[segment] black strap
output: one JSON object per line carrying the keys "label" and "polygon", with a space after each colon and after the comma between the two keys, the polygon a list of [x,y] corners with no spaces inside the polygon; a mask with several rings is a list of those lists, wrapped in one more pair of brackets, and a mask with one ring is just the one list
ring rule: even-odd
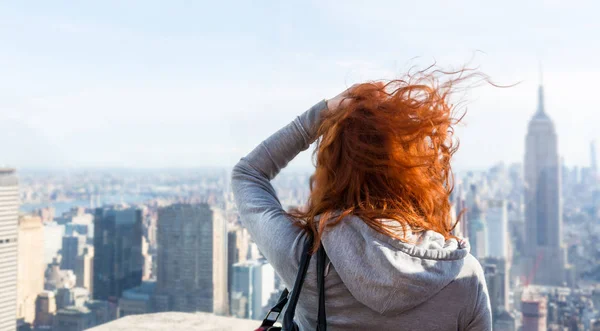
{"label": "black strap", "polygon": [[326,331],[327,327],[326,319],[325,302],[325,275],[326,253],[322,244],[321,244],[317,252],[317,284],[319,291],[319,299],[318,318],[317,331]]}
{"label": "black strap", "polygon": [[[288,299],[288,289],[284,290],[277,303],[267,314],[259,330],[265,330],[274,325],[286,303],[288,306],[283,321],[283,330],[290,331],[294,331],[298,330],[298,326],[294,321],[295,312],[298,301],[311,258],[311,250],[313,243],[312,235],[308,235],[303,249],[298,271],[291,294]],[[318,331],[326,331],[327,325],[326,321],[325,302],[325,288],[324,284],[326,259],[326,252],[321,244],[317,252],[317,285],[319,293],[319,302],[317,328]]]}
{"label": "black strap", "polygon": [[288,300],[289,292],[286,287],[282,292],[277,302],[271,309],[267,314],[262,323],[261,327],[272,327],[279,317]]}
{"label": "black strap", "polygon": [[297,275],[291,294],[283,321],[283,330],[290,331],[298,330],[298,328],[294,321],[295,312],[301,289],[307,272],[308,266],[310,262],[311,257],[310,250],[313,244],[313,237],[310,235],[308,235],[303,250],[301,258]]}

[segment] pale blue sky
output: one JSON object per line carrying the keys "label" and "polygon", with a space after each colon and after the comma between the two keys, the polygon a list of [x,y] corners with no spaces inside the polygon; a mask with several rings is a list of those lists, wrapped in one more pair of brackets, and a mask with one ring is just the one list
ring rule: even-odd
{"label": "pale blue sky", "polygon": [[[535,110],[538,79],[538,57],[543,60],[547,111],[555,122],[559,135],[560,152],[569,164],[588,164],[589,140],[599,138],[600,110],[596,101],[599,69],[600,4],[593,1],[380,1],[85,1],[0,1],[0,164],[22,167],[67,167],[90,166],[145,167],[232,165],[260,141],[320,99],[331,97],[351,84],[370,79],[393,78],[412,65],[427,65],[435,61],[446,68],[460,66],[475,56],[473,63],[500,84],[522,83],[510,89],[483,87],[472,90],[465,98],[469,102],[467,118],[457,132],[462,146],[455,159],[458,167],[482,167],[501,161],[512,162],[522,160],[527,122]],[[294,165],[309,166],[309,155],[304,155]]]}

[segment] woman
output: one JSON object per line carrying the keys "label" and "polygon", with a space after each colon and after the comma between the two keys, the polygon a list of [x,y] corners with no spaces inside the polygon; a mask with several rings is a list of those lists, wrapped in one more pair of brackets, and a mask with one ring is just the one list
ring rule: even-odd
{"label": "woman", "polygon": [[[388,83],[368,83],[356,85],[333,99],[321,101],[264,141],[234,167],[232,185],[242,222],[263,254],[289,288],[294,284],[305,236],[314,235],[315,250],[322,244],[329,260],[325,280],[327,327],[331,330],[491,330],[491,310],[483,271],[479,263],[469,252],[469,244],[452,235],[449,197],[452,190],[450,159],[456,148],[452,141],[452,106],[447,103],[455,80],[439,85],[433,75],[422,74],[418,79],[399,80]],[[284,211],[270,182],[298,153],[305,150],[318,138],[315,173],[311,179],[311,193],[307,206],[290,213]],[[314,330],[316,326],[318,295],[315,272],[316,260],[312,259],[296,311],[296,320],[301,330]]]}

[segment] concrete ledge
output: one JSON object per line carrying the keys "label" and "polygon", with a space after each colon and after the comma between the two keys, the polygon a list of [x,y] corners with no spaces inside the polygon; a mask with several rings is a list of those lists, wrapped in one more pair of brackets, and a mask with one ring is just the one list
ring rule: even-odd
{"label": "concrete ledge", "polygon": [[139,315],[131,315],[87,330],[90,331],[136,331],[149,330],[196,331],[207,330],[214,331],[255,330],[260,325],[261,321],[249,320],[218,316],[208,313],[193,313],[171,312],[160,313]]}

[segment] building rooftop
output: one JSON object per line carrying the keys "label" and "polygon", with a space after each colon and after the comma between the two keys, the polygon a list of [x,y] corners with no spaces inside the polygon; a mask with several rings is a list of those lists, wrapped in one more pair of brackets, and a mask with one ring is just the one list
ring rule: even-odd
{"label": "building rooftop", "polygon": [[0,175],[5,174],[12,174],[16,171],[15,170],[14,168],[0,167]]}
{"label": "building rooftop", "polygon": [[259,327],[260,321],[218,316],[207,313],[192,313],[169,312],[163,313],[137,315],[131,315],[87,330],[90,331],[146,331],[159,330],[182,331],[214,331],[253,330]]}
{"label": "building rooftop", "polygon": [[53,291],[50,291],[46,290],[38,294],[39,297],[46,298],[51,298],[55,297],[55,295]]}
{"label": "building rooftop", "polygon": [[68,306],[57,311],[57,314],[66,314],[71,315],[86,314],[92,312],[86,307],[72,306]]}
{"label": "building rooftop", "polygon": [[141,285],[131,289],[125,290],[123,293],[122,298],[132,300],[149,300],[154,291],[157,282],[151,281],[144,281]]}
{"label": "building rooftop", "polygon": [[18,180],[16,174],[15,169],[9,168],[4,168],[0,167],[0,186],[13,186],[18,185]]}

